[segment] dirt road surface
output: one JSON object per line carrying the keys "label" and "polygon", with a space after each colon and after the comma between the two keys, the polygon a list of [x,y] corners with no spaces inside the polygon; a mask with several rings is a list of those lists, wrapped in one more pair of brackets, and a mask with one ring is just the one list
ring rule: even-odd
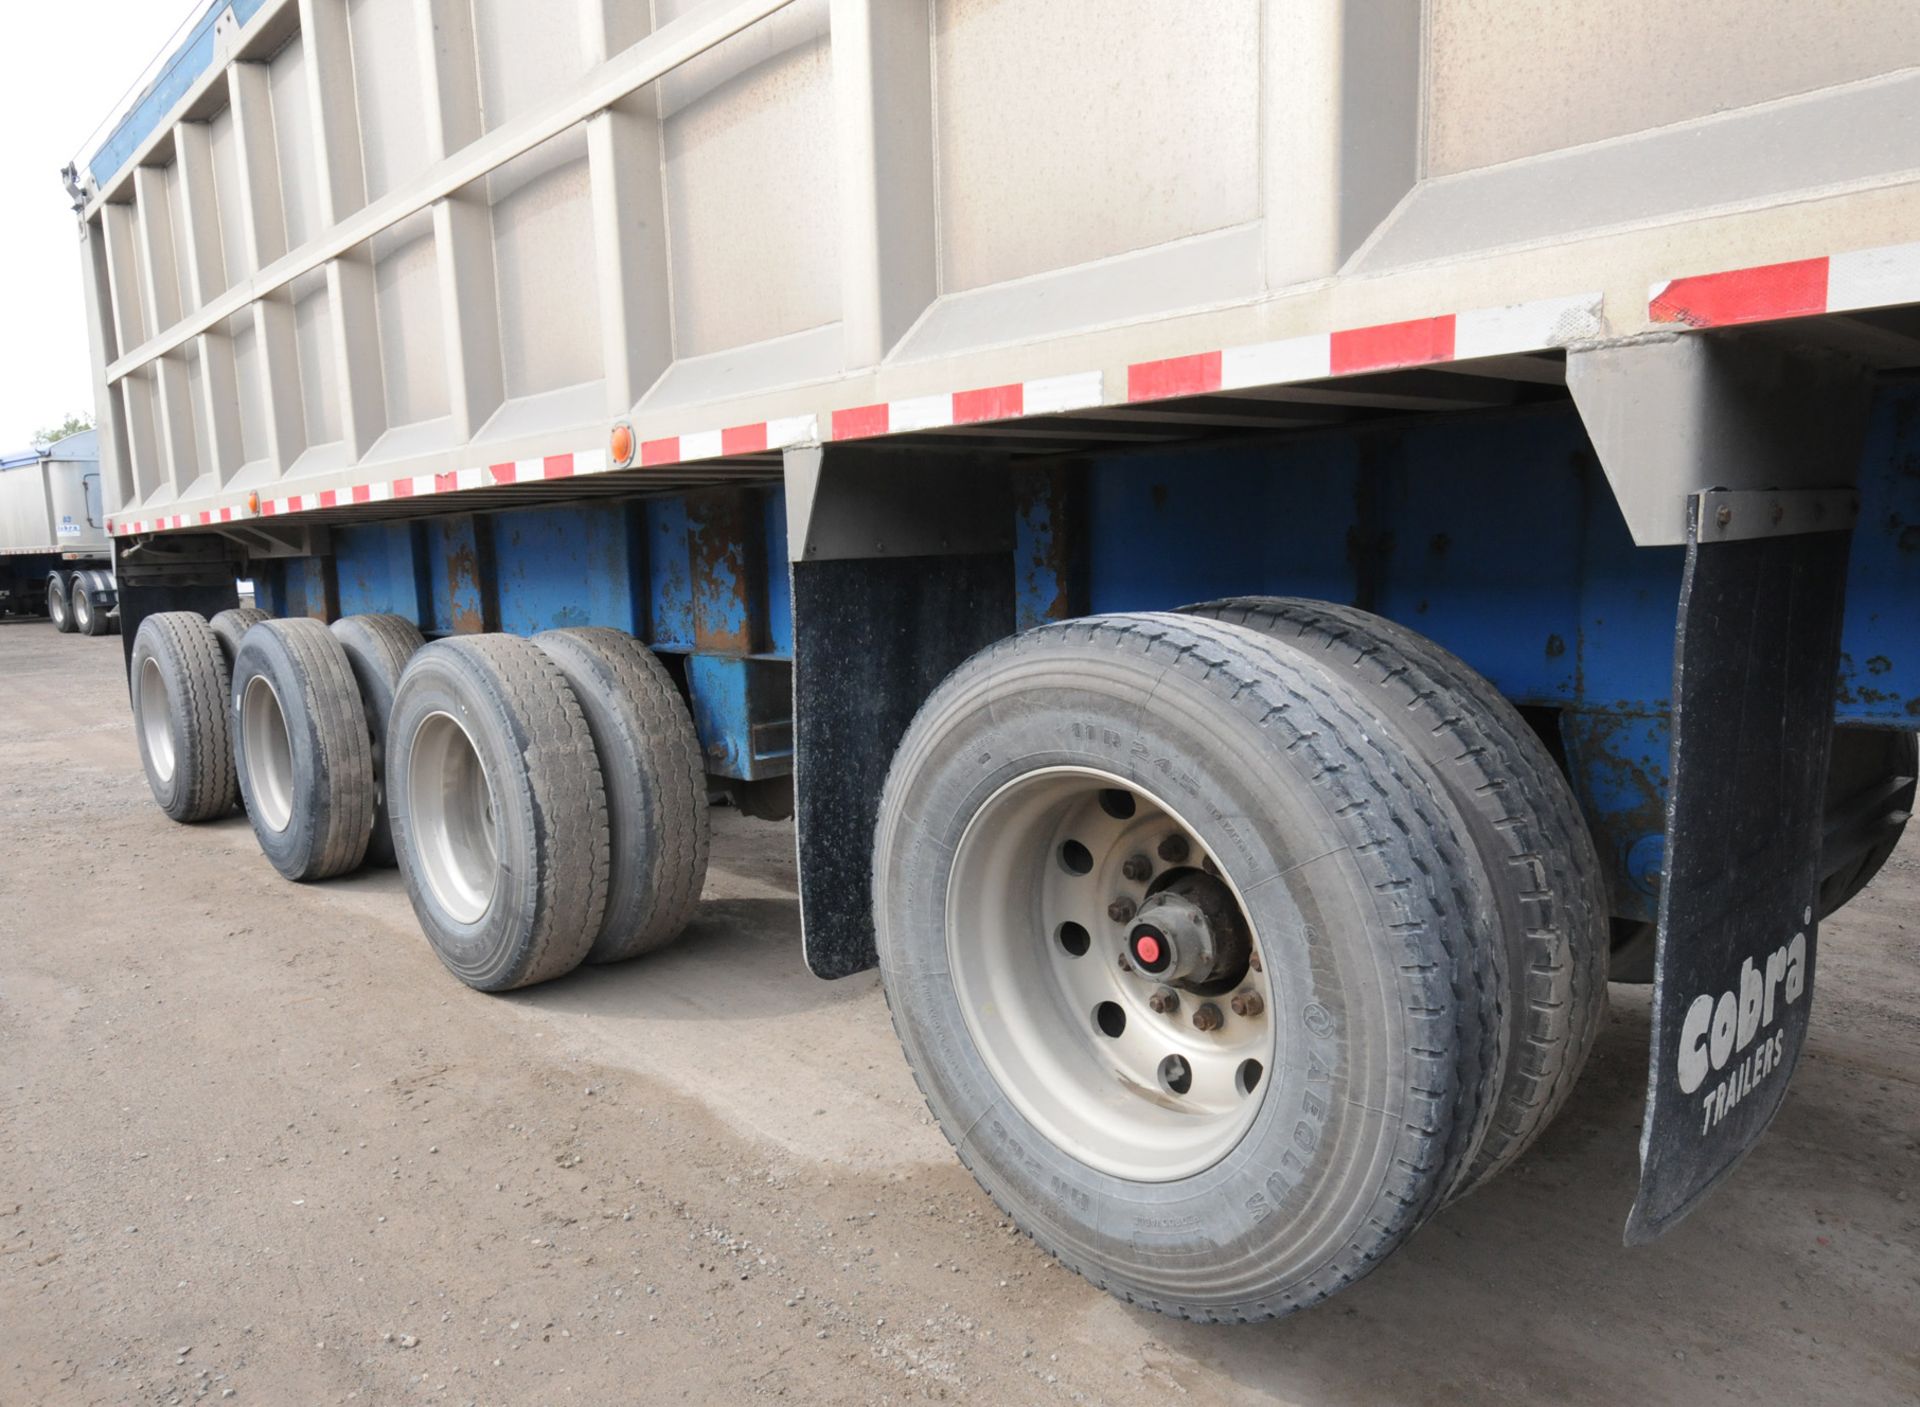
{"label": "dirt road surface", "polygon": [[1688,1222],[1652,1249],[1623,1250],[1619,1233],[1633,1192],[1648,1016],[1645,993],[1623,988],[1582,1085],[1559,1122],[1511,1175],[1439,1216],[1377,1274],[1317,1310],[1262,1327],[1202,1328],[1127,1308],[1058,1267],[1000,1218],[927,1117],[891,1032],[875,976],[820,983],[800,963],[790,830],[720,814],[706,902],[688,940],[664,954],[502,998],[472,994],[446,975],[419,934],[394,871],[300,887],[271,872],[242,817],[193,828],[169,823],[149,800],[127,716],[118,640],[59,637],[43,624],[0,624],[0,1403],[608,1403],[682,1401],[1077,1403],[1914,1403],[1920,1392],[1920,848],[1910,843],[1868,894],[1824,930],[1814,1037],[1784,1112],[1740,1173]]}

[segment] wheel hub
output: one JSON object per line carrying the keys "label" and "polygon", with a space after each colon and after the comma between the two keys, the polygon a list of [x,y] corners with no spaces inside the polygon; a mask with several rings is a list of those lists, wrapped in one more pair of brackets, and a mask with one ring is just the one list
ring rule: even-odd
{"label": "wheel hub", "polygon": [[1155,883],[1165,885],[1140,904],[1128,936],[1128,953],[1136,969],[1163,982],[1210,995],[1237,986],[1247,976],[1251,945],[1234,897],[1221,879],[1200,870],[1172,870]]}
{"label": "wheel hub", "polygon": [[[948,952],[957,996],[976,1047],[1009,1100],[1056,1145],[1094,1168],[1138,1180],[1161,1181],[1191,1175],[1223,1157],[1250,1126],[1264,1091],[1260,1078],[1274,1058],[1275,1029],[1251,930],[1231,883],[1214,868],[1200,836],[1159,797],[1110,774],[1079,768],[1048,768],[1011,781],[979,808],[957,846],[948,889]],[[1239,1000],[1231,1013],[1209,998],[1230,992]]]}

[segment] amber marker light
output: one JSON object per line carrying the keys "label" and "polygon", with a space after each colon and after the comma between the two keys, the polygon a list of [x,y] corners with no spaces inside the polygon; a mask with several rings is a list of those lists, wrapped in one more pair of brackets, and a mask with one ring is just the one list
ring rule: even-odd
{"label": "amber marker light", "polygon": [[632,463],[635,447],[635,439],[631,427],[625,423],[615,424],[610,434],[609,451],[612,462],[617,466],[624,467]]}

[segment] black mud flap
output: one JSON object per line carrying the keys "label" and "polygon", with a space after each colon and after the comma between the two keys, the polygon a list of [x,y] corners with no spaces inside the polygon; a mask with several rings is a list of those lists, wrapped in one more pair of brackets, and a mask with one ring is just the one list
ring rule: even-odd
{"label": "black mud flap", "polygon": [[1850,494],[1808,491],[1777,495],[1708,493],[1692,497],[1675,655],[1671,781],[1667,804],[1665,877],[1660,904],[1647,1109],[1641,1137],[1641,1180],[1624,1236],[1629,1245],[1654,1240],[1692,1211],[1739,1162],[1776,1115],[1805,1041],[1812,1001],[1824,801],[1852,514]]}
{"label": "black mud flap", "polygon": [[208,617],[238,605],[235,563],[227,540],[211,534],[172,533],[131,545],[124,540],[116,540],[114,569],[124,666],[131,675],[132,654],[141,624],[149,614],[189,609]]}
{"label": "black mud flap", "polygon": [[881,794],[897,746],[921,705],[946,674],[979,650],[1014,631],[1013,504],[1007,462],[999,456],[855,444],[788,450],[785,459],[792,575],[795,823],[804,956],[810,970],[822,979],[849,976],[877,965],[871,889],[872,845]]}
{"label": "black mud flap", "polygon": [[1013,579],[1010,557],[999,555],[801,562],[793,568],[796,822],[805,961],[815,976],[838,979],[877,965],[871,898],[872,843],[882,788],[896,747],[920,706],[945,675],[977,651],[1012,631]]}

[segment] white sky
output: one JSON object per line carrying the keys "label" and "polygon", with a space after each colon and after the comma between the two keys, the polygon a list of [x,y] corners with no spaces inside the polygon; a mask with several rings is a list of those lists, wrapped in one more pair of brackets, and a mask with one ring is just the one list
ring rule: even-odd
{"label": "white sky", "polygon": [[0,347],[0,453],[26,447],[35,430],[60,422],[69,412],[94,410],[76,223],[58,173],[201,0],[69,0],[51,5],[0,2],[0,162]]}

